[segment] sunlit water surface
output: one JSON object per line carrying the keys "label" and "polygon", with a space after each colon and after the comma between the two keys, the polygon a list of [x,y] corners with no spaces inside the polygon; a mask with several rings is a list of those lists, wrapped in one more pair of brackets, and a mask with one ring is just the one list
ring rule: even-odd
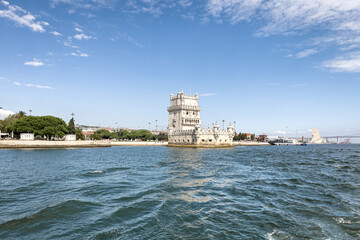
{"label": "sunlit water surface", "polygon": [[122,147],[81,149],[25,150],[0,150],[0,239],[337,239],[360,239],[360,145],[314,145],[304,146],[235,147],[231,149],[198,149],[155,147]]}

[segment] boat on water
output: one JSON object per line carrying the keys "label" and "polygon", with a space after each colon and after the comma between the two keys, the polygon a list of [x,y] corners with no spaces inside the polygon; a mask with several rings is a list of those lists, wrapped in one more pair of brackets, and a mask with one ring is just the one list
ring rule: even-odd
{"label": "boat on water", "polygon": [[271,145],[300,145],[300,143],[295,139],[286,139],[281,138],[277,139],[267,142]]}

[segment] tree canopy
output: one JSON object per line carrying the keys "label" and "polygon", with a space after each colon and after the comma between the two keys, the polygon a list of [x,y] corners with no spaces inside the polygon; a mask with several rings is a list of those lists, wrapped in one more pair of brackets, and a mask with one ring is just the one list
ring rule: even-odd
{"label": "tree canopy", "polygon": [[33,133],[37,136],[47,136],[48,138],[55,137],[62,137],[68,133],[68,128],[66,123],[62,119],[52,116],[23,116],[23,117],[14,122],[6,128],[8,132],[13,131],[17,135],[21,133]]}
{"label": "tree canopy", "polygon": [[155,135],[150,132],[150,131],[143,129],[130,131],[126,130],[122,130],[115,132],[111,132],[111,133],[107,130],[103,129],[99,129],[101,130],[97,130],[94,134],[89,135],[89,138],[94,140],[109,139],[116,139],[120,140],[122,139],[133,140],[137,139],[145,141],[148,140],[154,140],[156,139],[160,141],[163,140],[167,140],[167,134],[165,133],[160,133],[159,135]]}
{"label": "tree canopy", "polygon": [[68,130],[69,135],[70,134],[74,134],[76,133],[75,130],[75,123],[74,118],[71,118],[68,124],[68,128],[67,126]]}

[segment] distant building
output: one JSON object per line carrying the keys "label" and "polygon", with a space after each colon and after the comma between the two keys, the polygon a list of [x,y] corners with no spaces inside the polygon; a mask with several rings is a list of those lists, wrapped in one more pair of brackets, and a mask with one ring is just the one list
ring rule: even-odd
{"label": "distant building", "polygon": [[213,147],[223,147],[232,146],[232,143],[235,133],[233,125],[230,123],[226,130],[225,129],[221,130],[217,122],[213,127],[213,129],[201,127],[200,110],[202,109],[198,105],[198,93],[194,96],[186,95],[182,92],[179,92],[175,97],[172,93],[170,96],[170,107],[167,109],[169,113],[168,132],[168,146]]}
{"label": "distant building", "polygon": [[310,142],[312,143],[319,144],[323,143],[324,142],[323,138],[321,138],[319,131],[319,129],[315,128],[313,129],[312,130],[312,138]]}
{"label": "distant building", "polygon": [[65,134],[65,139],[63,140],[68,141],[75,141],[76,139],[76,135],[74,134],[67,134],[66,136]]}
{"label": "distant building", "polygon": [[267,135],[266,135],[262,134],[264,135],[259,135],[258,138],[260,142],[264,142],[267,141]]}
{"label": "distant building", "polygon": [[34,140],[34,133],[20,133],[20,140],[30,140],[30,141]]}
{"label": "distant building", "polygon": [[252,134],[250,133],[244,133],[246,136],[246,140],[251,140],[251,138]]}

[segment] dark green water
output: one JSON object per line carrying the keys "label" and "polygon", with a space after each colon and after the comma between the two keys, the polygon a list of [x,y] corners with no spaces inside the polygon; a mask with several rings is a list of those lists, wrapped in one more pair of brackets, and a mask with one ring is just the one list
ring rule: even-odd
{"label": "dark green water", "polygon": [[39,150],[0,150],[0,239],[360,239],[360,145],[319,145],[306,147],[298,146],[237,147],[231,149],[190,149],[159,147],[120,147],[89,149]]}

